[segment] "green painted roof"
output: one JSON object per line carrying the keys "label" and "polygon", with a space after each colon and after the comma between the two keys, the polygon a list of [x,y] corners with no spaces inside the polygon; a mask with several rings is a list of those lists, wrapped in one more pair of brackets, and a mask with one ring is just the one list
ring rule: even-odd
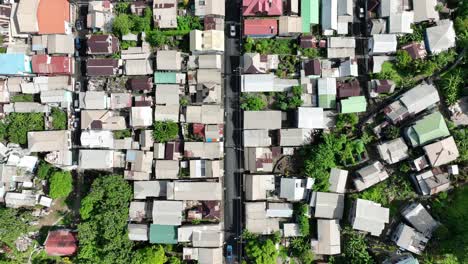
{"label": "green painted roof", "polygon": [[340,104],[341,106],[341,113],[349,113],[366,112],[367,102],[364,96],[354,96],[346,99],[341,100]]}
{"label": "green painted roof", "polygon": [[150,243],[169,244],[177,244],[177,226],[151,224],[150,226],[150,230],[149,239]]}
{"label": "green painted roof", "polygon": [[324,108],[335,108],[336,106],[336,95],[324,94],[323,95],[319,95],[318,99],[318,103],[319,107]]}
{"label": "green painted roof", "polygon": [[154,73],[154,82],[157,84],[176,84],[176,72],[158,72],[158,71]]}
{"label": "green painted roof", "polygon": [[407,134],[413,146],[422,145],[436,139],[449,136],[450,134],[444,118],[440,112],[435,112],[430,114],[417,121],[413,126],[409,128]]}
{"label": "green painted roof", "polygon": [[319,0],[302,0],[301,3],[301,8],[302,28],[302,32],[305,33],[310,33],[310,25],[313,24],[319,24]]}

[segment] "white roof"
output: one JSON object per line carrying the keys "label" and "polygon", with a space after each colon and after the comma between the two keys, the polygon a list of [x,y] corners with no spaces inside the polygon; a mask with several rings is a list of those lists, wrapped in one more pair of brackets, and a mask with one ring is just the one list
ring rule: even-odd
{"label": "white roof", "polygon": [[317,239],[311,239],[311,246],[312,250],[315,254],[324,255],[330,255],[341,254],[340,228],[338,220],[331,220],[317,219]]}
{"label": "white roof", "polygon": [[245,208],[245,227],[249,232],[257,234],[271,234],[275,232],[280,230],[279,223],[279,218],[268,218],[266,215],[266,202],[244,202]]}
{"label": "white roof", "polygon": [[436,104],[440,99],[437,90],[434,85],[425,83],[419,85],[404,93],[400,100],[408,110],[409,113],[414,115],[424,110],[430,106]]}
{"label": "white roof", "polygon": [[221,183],[217,182],[184,182],[177,181],[173,182],[167,182],[167,200],[188,200],[211,201],[218,201],[222,200],[222,190]]}
{"label": "white roof", "polygon": [[295,223],[284,223],[283,226],[283,236],[286,237],[294,237],[301,236],[299,224]]}
{"label": "white roof", "polygon": [[85,92],[80,92],[79,94],[80,106],[81,109],[86,109],[103,110],[108,108],[108,101],[109,97],[107,96],[106,92],[102,91],[87,91]]}
{"label": "white roof", "polygon": [[84,147],[89,148],[103,148],[112,149],[114,146],[114,137],[112,132],[103,130],[104,131],[93,130],[90,130],[86,131],[82,131],[80,138],[81,145]]}
{"label": "white roof", "polygon": [[333,193],[323,192],[313,192],[310,205],[315,209],[314,217],[316,218],[337,219],[341,219],[343,215],[344,205],[344,194]]}
{"label": "white roof", "polygon": [[185,142],[184,149],[184,154],[186,157],[195,158],[214,159],[218,159],[223,157],[223,142]]}
{"label": "white roof", "polygon": [[148,225],[146,224],[128,224],[128,231],[129,239],[133,241],[147,241],[148,239]]}
{"label": "white roof", "polygon": [[154,200],[153,205],[152,214],[153,224],[166,225],[172,225],[176,226],[181,225],[182,221],[183,201],[162,201]]}
{"label": "white roof", "polygon": [[66,150],[71,147],[71,136],[70,131],[64,130],[59,130],[55,131],[40,131],[28,132],[27,136],[28,140],[28,147],[29,151],[34,152],[46,152]]}
{"label": "white roof", "polygon": [[153,65],[151,60],[143,59],[140,59],[136,60],[125,60],[125,74],[130,76],[135,75],[146,75],[153,74]]}
{"label": "white roof", "polygon": [[152,125],[153,123],[153,109],[150,107],[132,107],[130,111],[131,111],[130,124],[133,127],[148,127]]}
{"label": "white roof", "polygon": [[408,147],[402,137],[389,141],[385,142],[379,145],[377,145],[377,149],[380,156],[383,160],[389,164],[393,164],[405,159],[409,157],[408,152]]}
{"label": "white roof", "polygon": [[412,30],[411,26],[414,22],[414,12],[412,11],[402,11],[402,12],[390,14],[389,21],[388,26],[389,24],[389,33],[404,33],[409,34],[413,33],[413,28]]}
{"label": "white roof", "polygon": [[454,138],[451,136],[449,137],[434,143],[428,145],[423,147],[423,148],[430,163],[433,167],[441,166],[452,162],[456,160],[459,156],[459,152],[456,144]]}
{"label": "white roof", "polygon": [[352,213],[353,215],[351,223],[352,222],[353,229],[368,232],[374,236],[379,236],[382,232],[384,228],[386,223],[389,223],[389,209],[383,207],[379,204],[368,200],[357,199],[354,205]]}
{"label": "white roof", "polygon": [[244,122],[243,129],[280,129],[282,121],[282,111],[244,111]]}
{"label": "white roof", "polygon": [[396,52],[397,48],[397,38],[395,34],[374,34],[370,40],[369,38],[369,44],[371,52],[375,54],[380,53],[392,53]]}
{"label": "white roof", "polygon": [[186,107],[186,122],[189,123],[213,124],[222,124],[224,121],[224,114],[223,110],[220,105],[206,105],[196,106],[190,105]]}
{"label": "white roof", "polygon": [[181,68],[182,57],[180,52],[175,50],[159,50],[156,56],[156,60],[157,70],[170,70],[179,71]]}
{"label": "white roof", "polygon": [[156,160],[155,163],[155,175],[156,179],[177,179],[179,175],[179,161],[177,160]]}
{"label": "white roof", "polygon": [[180,86],[176,84],[158,84],[156,85],[155,94],[155,98],[156,104],[167,105],[179,105],[179,102]]}
{"label": "white roof", "polygon": [[145,199],[148,197],[159,197],[166,196],[166,181],[135,181],[133,182],[134,188],[134,199]]}
{"label": "white roof", "polygon": [[339,193],[345,193],[346,184],[348,175],[348,171],[339,169],[337,168],[332,168],[330,174],[329,182],[330,184],[329,191]]}
{"label": "white roof", "polygon": [[79,169],[109,169],[114,167],[114,150],[104,150],[94,149],[90,150],[86,149],[79,149]]}
{"label": "white roof", "polygon": [[456,34],[453,26],[453,22],[449,20],[440,20],[437,26],[426,28],[426,47],[431,53],[435,54],[439,53],[455,46]]}
{"label": "white roof", "polygon": [[271,145],[271,139],[269,136],[269,131],[266,129],[261,129],[257,130],[243,130],[244,146],[245,147],[266,147]]}
{"label": "white roof", "polygon": [[439,15],[438,11],[436,11],[437,0],[413,0],[414,20],[415,23],[430,20],[435,20],[435,21],[439,20]]}
{"label": "white roof", "polygon": [[269,198],[268,192],[275,190],[275,176],[273,175],[244,174],[244,182],[245,196],[246,200],[252,201],[259,200],[264,200]]}
{"label": "white roof", "polygon": [[154,121],[172,121],[178,123],[179,121],[179,105],[156,105],[155,107],[155,111],[154,115],[155,115]]}
{"label": "white roof", "polygon": [[282,177],[281,179],[280,186],[280,197],[285,199],[289,201],[298,201],[303,200],[306,198],[307,192],[306,187],[307,179],[293,178]]}
{"label": "white roof", "polygon": [[298,79],[281,79],[277,77],[272,73],[266,74],[245,74],[241,75],[241,88],[242,92],[281,92],[288,91],[294,86],[300,85]]}
{"label": "white roof", "polygon": [[[281,146],[300,146],[308,143],[311,139],[311,135],[312,131],[311,129],[295,128],[290,128],[288,129],[280,129],[279,144]],[[245,138],[245,134],[244,137],[244,147],[246,142]],[[271,143],[267,146],[271,145]]]}
{"label": "white roof", "polygon": [[298,128],[313,129],[323,129],[324,127],[324,115],[323,108],[311,107],[298,107]]}

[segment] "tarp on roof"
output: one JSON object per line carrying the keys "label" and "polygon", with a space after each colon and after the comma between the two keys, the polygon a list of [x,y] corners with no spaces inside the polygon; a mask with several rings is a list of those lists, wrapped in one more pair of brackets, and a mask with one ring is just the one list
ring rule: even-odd
{"label": "tarp on roof", "polygon": [[341,103],[341,113],[350,113],[365,112],[367,107],[367,102],[365,97],[363,96],[353,96],[355,97],[350,97],[346,99],[341,100],[340,105]]}
{"label": "tarp on roof", "polygon": [[167,225],[163,225],[151,224],[150,226],[150,230],[149,239],[150,243],[165,244],[177,244],[177,226]]}

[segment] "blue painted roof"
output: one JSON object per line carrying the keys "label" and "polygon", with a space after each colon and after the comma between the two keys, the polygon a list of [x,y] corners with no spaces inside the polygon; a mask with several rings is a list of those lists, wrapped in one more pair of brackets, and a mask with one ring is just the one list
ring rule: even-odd
{"label": "blue painted roof", "polygon": [[21,75],[27,73],[31,73],[31,62],[29,58],[24,54],[0,54],[0,74],[9,75]]}

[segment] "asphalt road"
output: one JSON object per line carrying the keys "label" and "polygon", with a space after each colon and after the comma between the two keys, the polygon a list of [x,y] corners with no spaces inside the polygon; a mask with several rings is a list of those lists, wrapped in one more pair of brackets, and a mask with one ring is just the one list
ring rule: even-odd
{"label": "asphalt road", "polygon": [[[224,89],[225,93],[225,110],[226,114],[225,127],[225,155],[224,159],[225,167],[225,176],[224,180],[225,186],[225,198],[224,216],[225,238],[227,244],[233,246],[233,263],[240,262],[242,254],[242,246],[239,238],[242,231],[242,203],[241,199],[242,191],[241,183],[242,175],[241,170],[243,161],[242,150],[242,141],[241,130],[242,124],[239,100],[240,90],[240,78],[238,71],[240,60],[240,10],[240,4],[235,0],[226,0],[225,35],[225,62],[224,75],[225,85]],[[230,37],[230,25],[236,24],[236,37]]]}

